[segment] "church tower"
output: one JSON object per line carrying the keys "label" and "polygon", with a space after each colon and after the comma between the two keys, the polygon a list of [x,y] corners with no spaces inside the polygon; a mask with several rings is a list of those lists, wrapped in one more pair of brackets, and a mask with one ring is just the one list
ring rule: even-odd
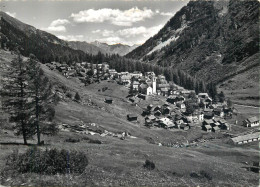
{"label": "church tower", "polygon": [[154,75],[152,78],[152,84],[153,94],[156,94],[156,77]]}

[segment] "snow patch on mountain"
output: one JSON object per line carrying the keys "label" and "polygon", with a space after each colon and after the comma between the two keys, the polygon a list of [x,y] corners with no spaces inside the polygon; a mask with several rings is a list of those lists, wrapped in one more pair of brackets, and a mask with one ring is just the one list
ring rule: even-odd
{"label": "snow patch on mountain", "polygon": [[160,50],[164,47],[168,45],[172,42],[177,40],[178,39],[181,32],[186,28],[187,28],[187,24],[183,24],[182,27],[181,27],[178,29],[172,32],[172,36],[167,40],[163,42],[159,41],[157,46],[156,46],[148,53],[146,54],[149,55],[156,51]]}

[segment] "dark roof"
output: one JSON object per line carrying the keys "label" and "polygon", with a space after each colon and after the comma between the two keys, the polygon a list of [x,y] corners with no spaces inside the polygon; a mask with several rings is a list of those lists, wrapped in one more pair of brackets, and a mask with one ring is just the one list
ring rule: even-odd
{"label": "dark roof", "polygon": [[246,120],[251,123],[256,122],[258,121],[257,117],[253,116],[255,117],[251,117]]}
{"label": "dark roof", "polygon": [[114,99],[110,98],[105,98],[106,101],[112,101]]}
{"label": "dark roof", "polygon": [[137,115],[133,114],[128,114],[127,117],[132,118],[137,118]]}

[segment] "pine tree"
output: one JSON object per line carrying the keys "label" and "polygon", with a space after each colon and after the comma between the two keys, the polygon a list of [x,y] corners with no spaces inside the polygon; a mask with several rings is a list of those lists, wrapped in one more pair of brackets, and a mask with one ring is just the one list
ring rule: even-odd
{"label": "pine tree", "polygon": [[11,64],[11,70],[6,77],[7,78],[3,83],[3,89],[1,90],[2,102],[3,109],[10,114],[10,121],[15,122],[16,135],[22,135],[25,146],[27,144],[27,140],[33,136],[35,132],[34,124],[31,121],[31,115],[28,100],[29,96],[28,83],[28,78],[26,70],[26,65],[22,60],[18,51],[18,55],[17,59],[13,60]]}
{"label": "pine tree", "polygon": [[41,143],[40,135],[42,134],[53,135],[57,133],[57,128],[55,124],[51,123],[53,118],[54,118],[55,112],[55,111],[52,105],[55,99],[54,95],[52,92],[52,86],[50,82],[46,76],[45,76],[43,71],[40,67],[39,63],[34,55],[30,55],[30,57],[28,61],[27,66],[29,78],[29,85],[31,101],[31,106],[33,109],[34,115],[32,115],[36,129],[37,138],[39,146]]}

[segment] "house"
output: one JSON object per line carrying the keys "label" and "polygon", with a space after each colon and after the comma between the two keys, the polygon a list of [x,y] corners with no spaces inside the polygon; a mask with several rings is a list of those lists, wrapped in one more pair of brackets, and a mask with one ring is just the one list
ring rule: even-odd
{"label": "house", "polygon": [[163,114],[165,115],[170,114],[171,110],[171,108],[170,107],[167,107],[163,108]]}
{"label": "house", "polygon": [[153,105],[151,104],[147,106],[147,109],[150,110],[153,108]]}
{"label": "house", "polygon": [[112,78],[116,76],[115,75],[117,74],[117,71],[114,69],[109,69],[108,72]]}
{"label": "house", "polygon": [[142,116],[146,116],[151,114],[151,111],[149,110],[144,110],[142,114]]}
{"label": "house", "polygon": [[203,130],[207,132],[211,132],[212,131],[212,127],[209,125],[204,125],[202,126],[202,130]]}
{"label": "house", "polygon": [[152,87],[150,86],[147,85],[149,84],[143,83],[141,84],[140,84],[139,88],[139,92],[141,92],[143,94],[148,95],[152,95],[153,91]]}
{"label": "house", "polygon": [[138,119],[137,115],[133,114],[128,114],[127,117],[128,121],[137,121],[137,117]]}
{"label": "house", "polygon": [[112,104],[113,100],[112,98],[105,98],[105,102],[109,104]]}
{"label": "house", "polygon": [[238,136],[233,138],[231,138],[231,142],[234,144],[243,144],[251,142],[258,141],[259,139],[259,134],[257,131],[256,133],[243,135],[242,136]]}
{"label": "house", "polygon": [[135,72],[131,73],[131,76],[137,78],[138,78],[142,77],[142,73],[139,71],[133,71]]}
{"label": "house", "polygon": [[146,117],[145,120],[150,119],[148,120],[155,121],[156,119],[156,117],[154,115],[150,115]]}
{"label": "house", "polygon": [[161,94],[164,96],[168,96],[168,88],[161,88]]}
{"label": "house", "polygon": [[204,114],[205,113],[201,112],[198,114],[198,119],[199,121],[203,121],[204,119]]}
{"label": "house", "polygon": [[180,128],[180,125],[184,123],[182,119],[177,119],[175,122],[176,125],[175,126],[176,128]]}
{"label": "house", "polygon": [[214,108],[213,111],[214,114],[221,117],[224,117],[224,113],[222,108]]}
{"label": "house", "polygon": [[131,76],[127,75],[122,75],[119,79],[120,83],[124,85],[126,85],[130,83],[131,81]]}
{"label": "house", "polygon": [[175,105],[181,109],[185,109],[186,107],[184,103],[181,103],[179,102]]}
{"label": "house", "polygon": [[145,76],[150,78],[155,76],[155,73],[153,72],[145,72]]}
{"label": "house", "polygon": [[246,127],[252,127],[259,126],[259,119],[256,117],[251,117],[243,121],[243,125]]}
{"label": "house", "polygon": [[154,112],[155,117],[156,116],[160,116],[162,114],[160,110],[158,110]]}
{"label": "house", "polygon": [[212,112],[204,112],[204,119],[213,119],[214,117],[214,113]]}
{"label": "house", "polygon": [[138,90],[139,85],[140,83],[136,81],[135,80],[132,84],[133,91],[134,90]]}
{"label": "house", "polygon": [[214,121],[211,119],[205,119],[202,124],[205,126],[206,125],[214,126]]}
{"label": "house", "polygon": [[217,121],[220,123],[220,128],[224,130],[230,130],[230,128],[227,122],[225,121],[227,120],[221,119]]}
{"label": "house", "polygon": [[182,123],[179,128],[185,130],[189,130],[190,128],[190,126],[186,123]]}
{"label": "house", "polygon": [[212,129],[212,132],[220,132],[220,128],[218,126],[214,126]]}

